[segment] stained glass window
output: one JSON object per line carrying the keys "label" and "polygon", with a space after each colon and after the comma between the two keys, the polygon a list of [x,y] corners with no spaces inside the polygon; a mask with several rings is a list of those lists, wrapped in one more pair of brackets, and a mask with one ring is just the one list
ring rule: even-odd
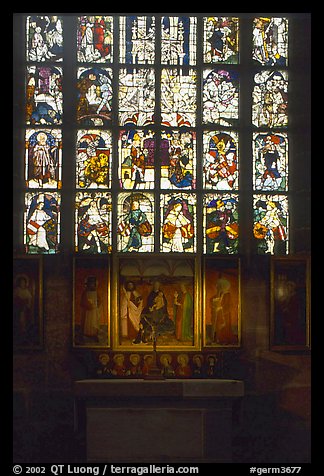
{"label": "stained glass window", "polygon": [[205,63],[229,63],[234,64],[238,63],[239,43],[239,19],[234,17],[204,17],[203,22],[204,34],[203,57]]}
{"label": "stained glass window", "polygon": [[76,251],[84,253],[106,253],[111,252],[111,236],[112,230],[111,226],[112,210],[111,192],[79,192],[76,194],[75,209],[75,219]]}
{"label": "stained glass window", "polygon": [[112,63],[113,55],[113,17],[100,15],[93,16],[82,16],[78,18],[77,35],[77,59],[79,62]]}
{"label": "stained glass window", "polygon": [[120,184],[123,189],[152,189],[155,185],[155,170],[154,166],[155,152],[155,135],[153,131],[149,130],[132,129],[121,131],[119,135],[119,163],[118,176]]}
{"label": "stained glass window", "polygon": [[272,128],[272,127],[285,126],[288,124],[288,75],[287,71],[267,70],[263,70],[254,76],[253,104],[252,107],[252,122],[254,125],[259,127],[264,126]]}
{"label": "stained glass window", "polygon": [[78,74],[77,87],[78,91],[77,118],[79,124],[86,127],[101,126],[105,126],[111,123],[112,91],[112,69],[106,68],[92,67],[94,68],[78,68]]}
{"label": "stained glass window", "polygon": [[[233,254],[242,252],[239,231],[242,208],[250,228],[250,239],[258,253],[288,254],[289,221],[288,208],[289,181],[288,78],[291,74],[288,62],[288,17],[211,16],[204,14],[89,14],[72,15],[25,14],[25,122],[24,131],[25,146],[21,154],[25,200],[24,223],[24,244],[27,253],[57,253],[60,247],[61,195],[64,210],[72,209],[64,201],[73,189],[74,250],[78,253],[98,254],[120,252]],[[33,214],[44,218],[40,226],[31,224]],[[65,34],[75,41],[63,49]],[[69,59],[72,54],[77,67],[69,71]],[[33,235],[33,226],[41,230]],[[62,243],[71,242],[66,235]]]}
{"label": "stained glass window", "polygon": [[166,194],[162,195],[160,200],[161,214],[161,252],[187,252],[191,253],[196,251],[196,196],[193,194],[186,193],[182,193]]}
{"label": "stained glass window", "polygon": [[287,18],[281,18],[275,17],[271,18],[263,17],[254,18],[253,25],[253,48],[252,55],[254,62],[260,64],[267,66],[286,66],[288,57],[288,22]]}
{"label": "stained glass window", "polygon": [[118,212],[117,245],[117,250],[123,252],[154,252],[154,195],[150,193],[145,193],[135,192],[133,193],[119,193],[117,201]]}
{"label": "stained glass window", "polygon": [[288,235],[289,217],[288,198],[284,195],[270,195],[258,194],[254,196],[254,225],[253,230],[254,236],[257,242],[258,254],[286,254],[288,251]]}
{"label": "stained glass window", "polygon": [[62,184],[62,131],[59,129],[46,129],[27,129],[25,143],[26,147],[25,152],[25,174],[26,186],[29,188],[41,188],[45,189],[52,188],[61,188]]}
{"label": "stained glass window", "polygon": [[84,188],[99,188],[106,187],[110,188],[111,184],[111,169],[112,139],[110,131],[98,130],[82,130],[77,131],[76,165],[76,181],[77,187]]}
{"label": "stained glass window", "polygon": [[34,192],[29,192],[25,194],[24,229],[24,241],[26,252],[33,254],[52,254],[58,251],[60,240],[60,212],[61,198],[59,193],[46,191],[38,193]]}
{"label": "stained glass window", "polygon": [[196,132],[188,130],[179,130],[173,129],[169,131],[162,131],[161,140],[161,188],[166,189],[194,189],[196,185]]}
{"label": "stained glass window", "polygon": [[233,70],[217,69],[206,69],[203,74],[203,120],[204,124],[215,123],[225,126],[230,126],[237,125],[239,114],[239,80],[237,71]]}
{"label": "stained glass window", "polygon": [[27,39],[26,44],[27,60],[35,62],[40,62],[49,61],[53,62],[62,61],[63,53],[63,22],[62,17],[56,16],[27,16],[26,27]]}
{"label": "stained glass window", "polygon": [[123,15],[120,19],[120,62],[130,64],[153,64],[155,57],[155,17],[145,16],[130,16],[124,17]]}
{"label": "stained glass window", "polygon": [[123,126],[130,125],[145,126],[154,122],[155,94],[155,73],[153,69],[120,69],[119,78],[119,124]]}
{"label": "stained glass window", "polygon": [[197,101],[196,86],[197,76],[195,70],[191,69],[189,70],[189,74],[185,75],[174,69],[163,69],[161,76],[161,102],[162,124],[169,127],[175,127],[186,126],[190,127],[196,125],[196,115]]}
{"label": "stained glass window", "polygon": [[210,193],[203,196],[203,202],[204,252],[208,254],[212,254],[216,253],[223,254],[233,254],[238,252],[239,229],[238,208],[238,194],[220,193],[215,194]]}
{"label": "stained glass window", "polygon": [[220,190],[234,190],[238,188],[238,135],[235,131],[230,133],[217,131],[205,131],[203,137],[204,152],[203,171],[203,186],[206,188],[212,188]]}
{"label": "stained glass window", "polygon": [[286,191],[288,188],[288,140],[287,133],[273,133],[253,133],[253,160],[254,166],[253,181],[255,190],[272,191]]}
{"label": "stained glass window", "polygon": [[62,67],[29,66],[27,69],[26,92],[26,123],[33,125],[55,125],[62,124],[63,103],[62,86]]}
{"label": "stained glass window", "polygon": [[194,17],[186,17],[182,16],[178,17],[174,16],[164,16],[161,20],[162,41],[161,42],[161,64],[178,65],[196,65],[196,27],[197,19]]}

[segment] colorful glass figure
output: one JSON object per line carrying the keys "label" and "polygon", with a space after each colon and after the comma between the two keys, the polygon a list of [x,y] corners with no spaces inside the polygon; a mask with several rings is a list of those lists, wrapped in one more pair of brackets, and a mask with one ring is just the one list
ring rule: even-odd
{"label": "colorful glass figure", "polygon": [[160,238],[161,242],[161,252],[183,252],[192,253],[196,251],[196,197],[194,194],[184,193],[165,194],[161,196],[160,207],[161,205],[161,234]]}
{"label": "colorful glass figure", "polygon": [[195,70],[189,70],[188,75],[185,75],[181,72],[175,69],[163,69],[161,76],[161,104],[162,124],[168,127],[195,126],[196,120],[196,110],[197,106],[196,91],[196,83],[197,79]]}
{"label": "colorful glass figure", "polygon": [[120,29],[120,62],[130,64],[153,64],[155,57],[155,17],[145,16],[121,16],[119,25]]}
{"label": "colorful glass figure", "polygon": [[254,133],[253,138],[253,171],[253,182],[255,190],[272,191],[287,191],[288,187],[288,139],[286,133]]}
{"label": "colorful glass figure", "polygon": [[96,15],[94,16],[84,16],[78,17],[77,36],[77,58],[78,62],[103,63],[112,63],[113,57],[113,17],[109,16]]}
{"label": "colorful glass figure", "polygon": [[253,47],[252,56],[255,63],[260,63],[265,66],[277,66],[279,67],[287,65],[288,55],[288,19],[276,17],[269,18],[265,17],[259,17],[254,19],[253,36]]}
{"label": "colorful glass figure", "polygon": [[26,22],[26,34],[27,32],[26,44],[27,60],[32,61],[41,62],[45,61],[58,62],[62,61],[63,53],[63,22],[62,17],[54,16],[28,16]]}
{"label": "colorful glass figure", "polygon": [[238,73],[235,71],[220,69],[208,69],[203,72],[203,124],[215,123],[226,126],[232,126],[236,124],[238,120],[239,108],[239,88]]}
{"label": "colorful glass figure", "polygon": [[26,133],[25,150],[25,174],[26,186],[30,188],[61,188],[62,184],[61,180],[62,170],[62,131],[59,129],[27,129]]}
{"label": "colorful glass figure", "polygon": [[59,193],[55,192],[42,192],[38,193],[32,192],[28,192],[25,196],[24,229],[24,242],[26,249],[26,253],[35,254],[53,254],[57,252],[60,241],[60,204],[61,198]]}
{"label": "colorful glass figure", "polygon": [[109,131],[97,130],[78,130],[77,135],[76,160],[76,181],[77,187],[84,188],[110,188],[111,184],[111,161],[112,141],[111,132]]}
{"label": "colorful glass figure", "polygon": [[197,19],[194,17],[188,17],[164,16],[161,20],[161,32],[162,36],[161,47],[161,63],[171,65],[196,65],[196,37]]}
{"label": "colorful glass figure", "polygon": [[203,135],[204,158],[203,167],[203,184],[204,188],[211,188],[219,190],[234,190],[238,189],[238,134],[234,132],[228,133],[217,131],[205,131]]}
{"label": "colorful glass figure", "polygon": [[134,193],[120,193],[118,196],[117,209],[118,207],[117,250],[123,252],[154,252],[154,195],[150,193],[144,193],[136,192]]}
{"label": "colorful glass figure", "polygon": [[89,254],[106,253],[111,253],[111,223],[112,209],[111,194],[108,192],[79,192],[76,194],[75,209],[75,247],[76,251]]}
{"label": "colorful glass figure", "polygon": [[78,75],[77,86],[78,92],[77,115],[77,122],[86,127],[107,126],[111,121],[112,93],[112,69],[108,68],[101,68],[96,67],[92,68],[78,68]]}
{"label": "colorful glass figure", "polygon": [[57,67],[29,66],[27,69],[26,94],[26,123],[33,125],[58,125],[62,124],[63,103],[62,86],[62,67]]}
{"label": "colorful glass figure", "polygon": [[239,43],[239,19],[232,17],[204,17],[203,22],[203,33],[204,37],[203,52],[204,63],[221,63],[236,64],[238,63]]}
{"label": "colorful glass figure", "polygon": [[196,181],[195,177],[196,171],[196,133],[192,131],[172,130],[168,131],[162,131],[161,140],[161,189],[194,189],[196,185]]}
{"label": "colorful glass figure", "polygon": [[265,70],[256,74],[254,78],[255,84],[252,97],[253,97],[252,112],[252,122],[255,126],[260,127],[265,126],[270,128],[280,126],[286,126],[288,123],[288,75],[287,71]]}
{"label": "colorful glass figure", "polygon": [[118,174],[120,185],[123,189],[150,189],[154,188],[154,184],[155,172],[154,168],[155,148],[155,134],[150,130],[133,129],[121,131],[119,137],[119,165]]}
{"label": "colorful glass figure", "polygon": [[239,227],[238,222],[238,195],[226,193],[222,194],[206,194],[203,198],[203,221],[204,243],[204,253],[209,254],[233,254],[238,253]]}
{"label": "colorful glass figure", "polygon": [[253,232],[254,236],[257,241],[257,248],[258,254],[278,254],[280,255],[288,253],[288,242],[289,238],[288,234],[289,218],[288,198],[284,195],[254,195],[254,221]]}
{"label": "colorful glass figure", "polygon": [[121,69],[119,75],[119,124],[123,126],[126,125],[131,125],[144,126],[154,123],[155,93],[155,73],[153,69],[148,69]]}

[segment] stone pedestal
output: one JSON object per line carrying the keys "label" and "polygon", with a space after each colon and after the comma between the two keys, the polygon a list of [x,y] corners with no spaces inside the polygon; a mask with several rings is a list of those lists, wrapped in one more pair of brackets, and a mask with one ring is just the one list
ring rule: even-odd
{"label": "stone pedestal", "polygon": [[76,431],[86,439],[86,453],[85,458],[87,462],[138,463],[230,462],[232,457],[232,416],[233,404],[243,397],[244,386],[242,381],[232,380],[166,380],[162,381],[124,380],[90,380],[76,381],[74,385],[75,399],[75,413]]}

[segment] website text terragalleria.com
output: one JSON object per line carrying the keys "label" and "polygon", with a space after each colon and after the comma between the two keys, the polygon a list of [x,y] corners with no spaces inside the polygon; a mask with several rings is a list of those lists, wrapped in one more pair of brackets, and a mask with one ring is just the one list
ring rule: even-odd
{"label": "website text terragalleria.com", "polygon": [[[102,467],[98,466],[81,466],[77,467],[74,465],[52,465],[50,469],[52,474],[56,476],[63,474],[91,474],[95,476],[109,474],[114,475],[125,474],[136,474],[137,476],[141,476],[145,474],[198,474],[200,469],[196,466],[160,465],[152,464],[140,466],[125,466],[109,464]],[[62,472],[64,467],[64,473]]]}

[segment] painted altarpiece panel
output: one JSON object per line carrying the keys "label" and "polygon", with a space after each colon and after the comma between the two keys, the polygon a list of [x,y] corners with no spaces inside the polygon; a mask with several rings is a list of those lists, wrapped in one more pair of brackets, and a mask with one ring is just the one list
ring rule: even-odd
{"label": "painted altarpiece panel", "polygon": [[42,257],[23,256],[14,258],[13,263],[13,350],[38,350],[43,348],[44,339],[43,330],[43,295],[42,266]]}
{"label": "painted altarpiece panel", "polygon": [[241,344],[241,309],[240,286],[240,262],[239,258],[223,257],[225,258],[205,258],[203,274],[204,278],[203,287],[203,347],[234,348],[238,348]]}
{"label": "painted altarpiece panel", "polygon": [[199,316],[200,299],[199,294],[199,265],[196,258],[180,258],[174,259],[148,256],[144,258],[116,258],[116,267],[117,271],[114,275],[115,282],[113,284],[114,293],[113,300],[114,305],[113,320],[114,349],[137,351],[142,350],[147,352],[153,347],[152,336],[153,328],[157,336],[157,350],[196,350],[200,348]]}
{"label": "painted altarpiece panel", "polygon": [[84,348],[107,348],[110,344],[110,314],[109,310],[110,302],[110,261],[108,257],[83,257],[75,256],[73,263],[73,347]]}
{"label": "painted altarpiece panel", "polygon": [[297,351],[310,349],[310,260],[306,257],[272,257],[271,262],[271,309],[270,332],[270,350],[281,351]]}

